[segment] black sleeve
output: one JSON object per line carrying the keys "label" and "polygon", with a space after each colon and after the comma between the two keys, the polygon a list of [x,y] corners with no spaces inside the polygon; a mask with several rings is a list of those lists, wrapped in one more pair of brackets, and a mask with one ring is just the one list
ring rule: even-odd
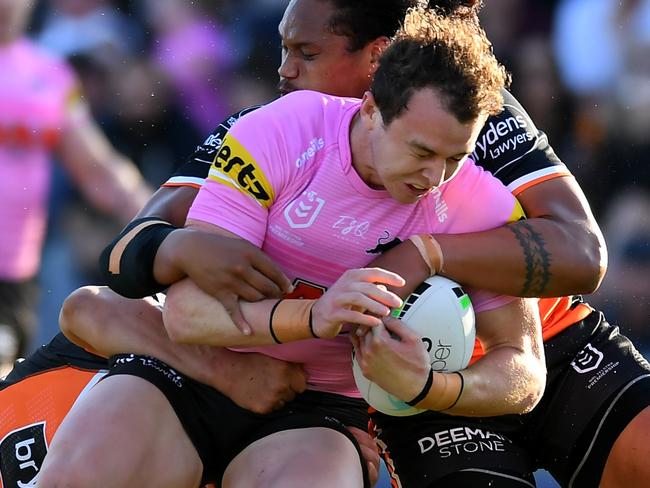
{"label": "black sleeve", "polygon": [[128,298],[142,298],[162,291],[168,287],[159,283],[155,280],[153,273],[154,260],[158,249],[163,241],[176,227],[155,217],[146,217],[133,220],[122,231],[102,252],[99,260],[100,272],[107,285],[114,291]]}
{"label": "black sleeve", "polygon": [[537,129],[530,117],[516,99],[508,92],[504,90],[504,110],[498,115],[489,117],[478,138],[475,151],[472,156],[476,163],[492,173],[514,192],[522,186],[551,175],[564,175],[570,173],[564,164],[558,157],[550,145],[546,134]]}
{"label": "black sleeve", "polygon": [[190,157],[163,185],[167,187],[180,186],[189,186],[200,187],[207,176],[211,165],[215,158],[218,150],[222,143],[225,136],[239,118],[261,107],[261,105],[258,105],[246,108],[230,116],[222,122],[216,128],[201,145],[197,146],[195,151]]}

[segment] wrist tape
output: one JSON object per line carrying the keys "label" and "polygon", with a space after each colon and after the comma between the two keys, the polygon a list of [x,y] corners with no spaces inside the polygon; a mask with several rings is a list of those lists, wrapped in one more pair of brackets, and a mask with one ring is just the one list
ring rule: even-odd
{"label": "wrist tape", "polygon": [[312,309],[317,300],[299,299],[280,299],[272,308],[269,319],[269,327],[270,335],[277,344],[313,338],[318,338],[313,328]]}
{"label": "wrist tape", "polygon": [[105,248],[100,257],[100,271],[104,279],[111,289],[128,298],[140,298],[160,292],[167,287],[158,283],[153,276],[153,267],[156,254],[161,244],[168,235],[176,229],[172,224],[154,217],[147,217],[134,220]]}
{"label": "wrist tape", "polygon": [[417,234],[408,238],[415,246],[423,259],[428,266],[430,271],[430,276],[433,276],[442,272],[444,262],[442,250],[440,245],[434,237],[429,234]]}
{"label": "wrist tape", "polygon": [[430,369],[428,378],[421,392],[412,400],[406,403],[411,406],[436,411],[444,411],[453,408],[459,401],[464,389],[464,378],[461,372],[445,373],[438,373]]}

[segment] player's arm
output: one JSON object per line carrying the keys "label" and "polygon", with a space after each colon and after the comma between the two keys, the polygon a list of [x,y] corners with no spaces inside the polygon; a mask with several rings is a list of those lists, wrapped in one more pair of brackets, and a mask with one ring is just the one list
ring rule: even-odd
{"label": "player's arm", "polygon": [[[161,291],[171,284],[185,277],[190,277],[200,287],[220,300],[227,307],[236,323],[242,328],[246,327],[236,303],[238,297],[252,301],[267,297],[279,296],[290,289],[290,282],[272,260],[256,247],[241,239],[228,239],[183,228],[188,211],[198,192],[198,187],[204,179],[221,141],[237,117],[233,116],[221,123],[209,138],[197,150],[183,167],[169,180],[170,186],[160,188],[147,203],[137,216],[104,250],[100,259],[100,270],[105,281],[113,290],[128,298],[141,298]],[[196,256],[210,256],[212,259],[198,260]]]}
{"label": "player's arm", "polygon": [[581,293],[591,293],[597,289],[606,271],[607,254],[603,237],[580,187],[572,177],[558,177],[538,184],[524,191],[517,196],[528,217],[500,228],[478,233],[455,235],[435,235],[444,257],[443,275],[471,287],[515,296],[536,297],[550,297]]}
{"label": "player's arm", "polygon": [[478,313],[476,319],[477,336],[486,352],[483,358],[459,373],[438,373],[431,369],[429,356],[419,336],[398,320],[386,318],[385,327],[378,327],[360,337],[352,336],[356,354],[356,359],[366,377],[399,398],[418,408],[444,412],[448,414],[468,416],[489,416],[528,413],[538,402],[544,391],[546,375],[538,310],[533,300],[520,299],[494,310]]}
{"label": "player's arm", "polygon": [[211,386],[226,395],[243,408],[259,413],[268,413],[291,399],[306,388],[306,377],[301,365],[278,360],[256,353],[237,353],[226,349],[206,346],[176,344],[170,340],[162,323],[160,304],[151,299],[127,300],[106,287],[87,286],[76,290],[64,302],[60,316],[60,326],[66,337],[79,346],[105,357],[127,352],[157,357],[184,374],[198,381]]}
{"label": "player's arm", "polygon": [[122,222],[129,222],[151,195],[151,190],[145,182],[136,166],[129,160],[115,150],[91,116],[88,106],[80,98],[69,102],[58,148],[61,163],[86,199],[99,209],[116,217]]}
{"label": "player's arm", "polygon": [[253,331],[249,334],[244,334],[235,326],[221,303],[201,290],[190,280],[183,280],[170,287],[163,311],[163,320],[170,338],[178,343],[203,344],[222,346],[246,346],[269,345],[316,338],[334,338],[345,323],[353,323],[373,327],[381,325],[380,317],[388,316],[391,309],[401,305],[401,299],[380,285],[400,286],[404,281],[398,275],[378,268],[352,269],[344,273],[330,289],[317,300],[298,299],[264,300],[257,302],[241,302],[240,306],[244,317]]}

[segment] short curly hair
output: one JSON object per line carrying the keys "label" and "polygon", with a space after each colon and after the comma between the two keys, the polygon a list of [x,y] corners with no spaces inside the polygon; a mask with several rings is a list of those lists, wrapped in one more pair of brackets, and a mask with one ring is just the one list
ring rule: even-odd
{"label": "short curly hair", "polygon": [[462,123],[470,121],[482,114],[492,115],[501,112],[503,101],[501,90],[509,84],[509,75],[493,54],[491,45],[483,31],[475,20],[461,16],[446,16],[433,9],[418,7],[409,10],[403,25],[390,46],[381,57],[371,87],[372,92],[386,126],[406,108],[414,92],[423,88],[432,88],[439,93],[446,108]]}
{"label": "short curly hair", "polygon": [[329,29],[335,34],[347,37],[349,41],[347,48],[351,52],[358,51],[374,40],[382,36],[392,38],[400,27],[409,8],[420,6],[427,6],[435,9],[442,15],[455,15],[475,17],[482,4],[482,0],[339,0],[320,0],[329,2],[332,6],[334,11],[328,22]]}

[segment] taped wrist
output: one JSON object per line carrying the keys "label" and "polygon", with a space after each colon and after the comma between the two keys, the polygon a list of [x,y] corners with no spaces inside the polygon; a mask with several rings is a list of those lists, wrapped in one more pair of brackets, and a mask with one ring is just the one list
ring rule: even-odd
{"label": "taped wrist", "polygon": [[454,407],[460,399],[464,389],[464,378],[461,372],[445,373],[434,372],[431,368],[428,379],[421,393],[408,403],[409,405],[424,409],[435,411],[445,411]]}
{"label": "taped wrist", "polygon": [[154,217],[145,217],[133,221],[123,229],[121,233],[102,252],[99,260],[101,273],[106,283],[111,289],[128,298],[142,298],[162,291],[168,287],[159,283],[154,279],[153,268],[156,254],[161,244],[168,235],[177,228],[165,221]]}
{"label": "taped wrist", "polygon": [[318,338],[313,328],[312,309],[317,300],[299,299],[283,299],[276,302],[271,311],[269,319],[269,331],[274,341],[278,344],[300,340]]}
{"label": "taped wrist", "polygon": [[430,234],[417,234],[408,238],[415,246],[423,259],[428,266],[430,271],[430,276],[433,276],[442,272],[444,263],[443,253],[440,245],[436,239]]}

